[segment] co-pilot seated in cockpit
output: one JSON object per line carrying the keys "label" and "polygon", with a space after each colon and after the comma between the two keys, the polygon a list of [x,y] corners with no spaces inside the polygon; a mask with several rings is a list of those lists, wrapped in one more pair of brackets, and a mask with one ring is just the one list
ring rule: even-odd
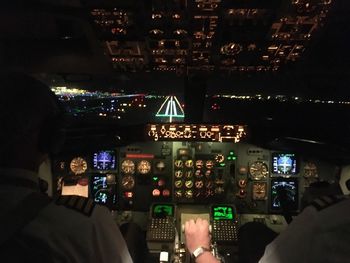
{"label": "co-pilot seated in cockpit", "polygon": [[0,99],[0,197],[0,218],[1,235],[0,240],[1,262],[72,262],[132,262],[127,246],[118,228],[107,209],[93,204],[92,200],[82,197],[62,197],[53,201],[40,194],[40,189],[38,181],[38,169],[41,163],[57,148],[57,144],[61,139],[58,131],[61,111],[53,94],[46,85],[27,75],[10,73],[0,77],[0,85],[2,92]]}
{"label": "co-pilot seated in cockpit", "polygon": [[[301,214],[295,218],[285,231],[284,231],[269,244],[267,245],[264,253],[260,259],[252,257],[248,258],[239,261],[243,263],[251,263],[255,262],[264,263],[286,263],[315,262],[319,263],[342,262],[349,262],[350,254],[350,237],[349,233],[350,225],[350,199],[348,198],[350,193],[350,165],[342,167],[339,183],[343,195],[330,195],[321,197],[314,200],[311,205],[305,208]],[[198,219],[186,222],[185,227],[185,233],[187,246],[190,253],[195,254],[197,263],[203,262],[210,263],[219,262],[210,252],[210,243],[209,226],[207,220]]]}

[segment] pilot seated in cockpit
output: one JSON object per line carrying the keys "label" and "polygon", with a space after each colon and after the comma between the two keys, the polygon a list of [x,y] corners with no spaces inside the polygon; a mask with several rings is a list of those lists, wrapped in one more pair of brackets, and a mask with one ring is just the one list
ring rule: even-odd
{"label": "pilot seated in cockpit", "polygon": [[[301,262],[314,263],[349,262],[350,254],[350,197],[350,165],[343,167],[340,177],[339,185],[342,191],[343,195],[328,195],[316,199],[297,216],[286,229],[267,246],[263,255],[259,261],[258,257],[255,261],[248,262],[271,263],[299,263]],[[186,244],[189,251],[196,256],[196,263],[204,262],[208,263],[219,262],[208,250],[210,245],[209,226],[207,220],[200,220],[186,222],[185,227]],[[245,262],[240,260],[239,262]]]}
{"label": "pilot seated in cockpit", "polygon": [[83,197],[71,196],[61,197],[55,200],[51,200],[40,192],[38,169],[41,163],[52,153],[56,150],[62,140],[60,130],[61,111],[57,99],[47,86],[33,78],[19,73],[3,74],[0,78],[1,95],[0,100],[0,215],[0,252],[1,262],[120,262],[132,262],[127,246],[117,226],[113,220],[107,208],[96,205],[89,199]]}

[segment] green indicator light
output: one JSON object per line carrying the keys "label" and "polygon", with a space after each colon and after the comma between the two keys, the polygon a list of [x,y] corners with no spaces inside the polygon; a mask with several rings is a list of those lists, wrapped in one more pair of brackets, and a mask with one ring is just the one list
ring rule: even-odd
{"label": "green indicator light", "polygon": [[233,155],[232,160],[236,160],[236,157],[234,156]]}
{"label": "green indicator light", "polygon": [[153,177],[153,180],[156,181],[158,180],[158,177]]}
{"label": "green indicator light", "polygon": [[229,152],[230,155],[234,155],[234,152],[232,151]]}
{"label": "green indicator light", "polygon": [[229,157],[226,158],[229,160],[231,160],[232,159],[230,155]]}
{"label": "green indicator light", "polygon": [[224,163],[221,163],[220,166],[223,167],[227,164]]}

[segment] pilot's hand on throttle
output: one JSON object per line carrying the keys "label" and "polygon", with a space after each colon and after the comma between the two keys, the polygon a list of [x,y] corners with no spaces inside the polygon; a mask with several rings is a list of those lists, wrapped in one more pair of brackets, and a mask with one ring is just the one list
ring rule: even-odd
{"label": "pilot's hand on throttle", "polygon": [[187,221],[184,228],[185,232],[186,241],[186,245],[190,253],[194,253],[192,252],[201,246],[209,249],[210,247],[209,225],[208,221],[200,218],[199,217],[196,221],[192,220]]}

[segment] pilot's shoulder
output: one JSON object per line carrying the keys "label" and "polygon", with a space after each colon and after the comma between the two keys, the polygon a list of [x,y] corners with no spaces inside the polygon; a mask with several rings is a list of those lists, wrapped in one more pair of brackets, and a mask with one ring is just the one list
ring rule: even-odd
{"label": "pilot's shoulder", "polygon": [[327,196],[323,196],[316,199],[311,203],[311,206],[315,208],[317,211],[321,211],[332,206],[337,204],[342,201],[350,199],[348,197],[341,195],[325,195]]}
{"label": "pilot's shoulder", "polygon": [[96,208],[96,206],[92,199],[90,198],[83,197],[74,195],[69,195],[65,196],[61,196],[57,197],[54,201],[55,205],[59,206],[63,206],[71,210],[73,210],[85,216],[90,217],[93,213]]}

